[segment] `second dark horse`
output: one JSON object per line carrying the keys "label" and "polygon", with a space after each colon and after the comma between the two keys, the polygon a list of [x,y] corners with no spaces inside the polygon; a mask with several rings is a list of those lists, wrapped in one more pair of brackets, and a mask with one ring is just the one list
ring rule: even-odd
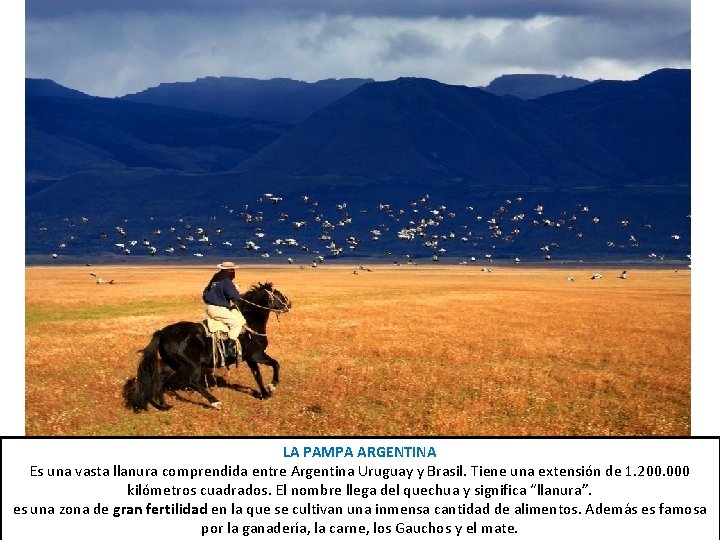
{"label": "second dark horse", "polygon": [[[128,402],[136,410],[146,410],[148,403],[161,410],[167,410],[172,407],[164,401],[165,386],[172,375],[178,372],[186,374],[189,385],[200,393],[214,408],[219,408],[220,402],[201,382],[202,371],[214,368],[213,339],[208,336],[202,323],[178,322],[156,331],[142,353],[142,358],[139,364],[135,383],[129,393]],[[249,329],[240,334],[242,360],[247,363],[259,387],[261,399],[268,398],[279,383],[279,362],[265,353],[268,343],[266,328],[270,313],[285,313],[290,310],[291,302],[284,294],[273,287],[272,283],[256,284],[242,295],[238,306],[246,320]],[[269,365],[273,370],[273,377],[268,389],[264,385],[258,364]]]}

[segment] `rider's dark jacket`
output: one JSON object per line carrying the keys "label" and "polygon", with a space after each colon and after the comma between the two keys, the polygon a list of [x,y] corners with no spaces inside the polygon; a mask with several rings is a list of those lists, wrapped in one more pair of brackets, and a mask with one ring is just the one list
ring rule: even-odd
{"label": "rider's dark jacket", "polygon": [[240,294],[231,280],[227,277],[218,281],[210,282],[203,292],[203,299],[206,304],[208,304],[230,308],[231,306],[228,300],[237,300],[240,298]]}

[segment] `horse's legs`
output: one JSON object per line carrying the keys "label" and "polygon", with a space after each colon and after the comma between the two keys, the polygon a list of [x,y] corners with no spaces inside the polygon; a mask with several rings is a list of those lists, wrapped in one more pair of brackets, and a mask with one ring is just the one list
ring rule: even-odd
{"label": "horse's legs", "polygon": [[[244,360],[248,365],[259,387],[262,399],[270,397],[275,388],[279,383],[279,363],[263,351],[256,351],[245,356]],[[273,370],[273,378],[267,389],[264,385],[261,373],[257,364],[262,364],[270,366]]]}
{"label": "horse's legs", "polygon": [[174,370],[187,374],[187,381],[190,387],[199,392],[214,408],[219,408],[221,402],[209,392],[206,385],[201,383],[203,366],[212,366],[212,341],[204,336],[204,331],[198,328],[188,334],[182,333],[188,328],[184,328],[182,332],[179,329],[166,346],[160,348],[160,352],[165,364]]}
{"label": "horse's legs", "polygon": [[172,377],[175,372],[171,367],[164,366],[161,374],[160,375],[160,382],[151,401],[154,406],[160,410],[168,410],[173,407],[166,403],[164,393],[165,386],[168,380]]}
{"label": "horse's legs", "polygon": [[252,358],[248,357],[245,360],[254,377],[257,384],[260,390],[260,399],[265,399],[271,397],[271,392],[266,389],[263,382],[262,376],[257,363]]}
{"label": "horse's legs", "polygon": [[188,377],[188,381],[191,387],[198,391],[201,395],[207,399],[211,406],[219,409],[221,402],[214,396],[213,396],[201,382],[201,369],[199,365],[195,367],[191,367]]}
{"label": "horse's legs", "polygon": [[279,362],[264,352],[262,352],[259,359],[257,359],[257,362],[266,365],[270,366],[273,370],[273,377],[269,388],[271,392],[278,386],[279,382],[279,375],[280,367]]}

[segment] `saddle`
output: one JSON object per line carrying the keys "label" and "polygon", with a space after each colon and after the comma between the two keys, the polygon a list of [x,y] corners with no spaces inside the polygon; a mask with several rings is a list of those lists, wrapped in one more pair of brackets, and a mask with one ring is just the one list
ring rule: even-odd
{"label": "saddle", "polygon": [[207,328],[210,333],[224,333],[226,338],[229,331],[229,327],[224,323],[220,321],[213,319],[208,318],[203,320],[203,325]]}
{"label": "saddle", "polygon": [[[220,321],[214,319],[206,318],[201,323],[205,331],[207,337],[212,337],[213,363],[213,367],[226,367],[226,360],[228,356],[227,349],[228,345],[226,341],[229,337],[229,327]],[[239,354],[239,342],[237,345]]]}

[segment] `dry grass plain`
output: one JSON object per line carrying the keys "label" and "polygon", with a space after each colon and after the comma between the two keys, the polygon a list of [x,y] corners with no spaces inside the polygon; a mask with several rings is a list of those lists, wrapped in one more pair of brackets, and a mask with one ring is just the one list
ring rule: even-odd
{"label": "dry grass plain", "polygon": [[[198,321],[205,315],[200,292],[211,275],[213,267],[26,267],[26,434],[32,436],[377,436],[551,436],[690,435],[690,272],[670,269],[630,269],[627,280],[616,279],[619,270],[598,268],[494,268],[490,274],[471,266],[371,266],[375,271],[353,274],[353,266],[324,264],[315,269],[292,266],[247,266],[237,272],[236,283],[242,291],[252,282],[268,280],[292,299],[294,309],[269,323],[269,353],[281,362],[281,383],[272,399],[260,402],[249,393],[256,386],[247,367],[216,372],[227,384],[213,391],[224,404],[221,410],[210,409],[197,393],[181,389],[167,397],[173,410],[135,413],[123,406],[122,386],[135,375],[139,354],[155,329],[180,320]],[[116,283],[97,285],[90,271]],[[605,276],[600,280],[589,279],[596,270]],[[261,366],[267,384],[270,370]]]}

